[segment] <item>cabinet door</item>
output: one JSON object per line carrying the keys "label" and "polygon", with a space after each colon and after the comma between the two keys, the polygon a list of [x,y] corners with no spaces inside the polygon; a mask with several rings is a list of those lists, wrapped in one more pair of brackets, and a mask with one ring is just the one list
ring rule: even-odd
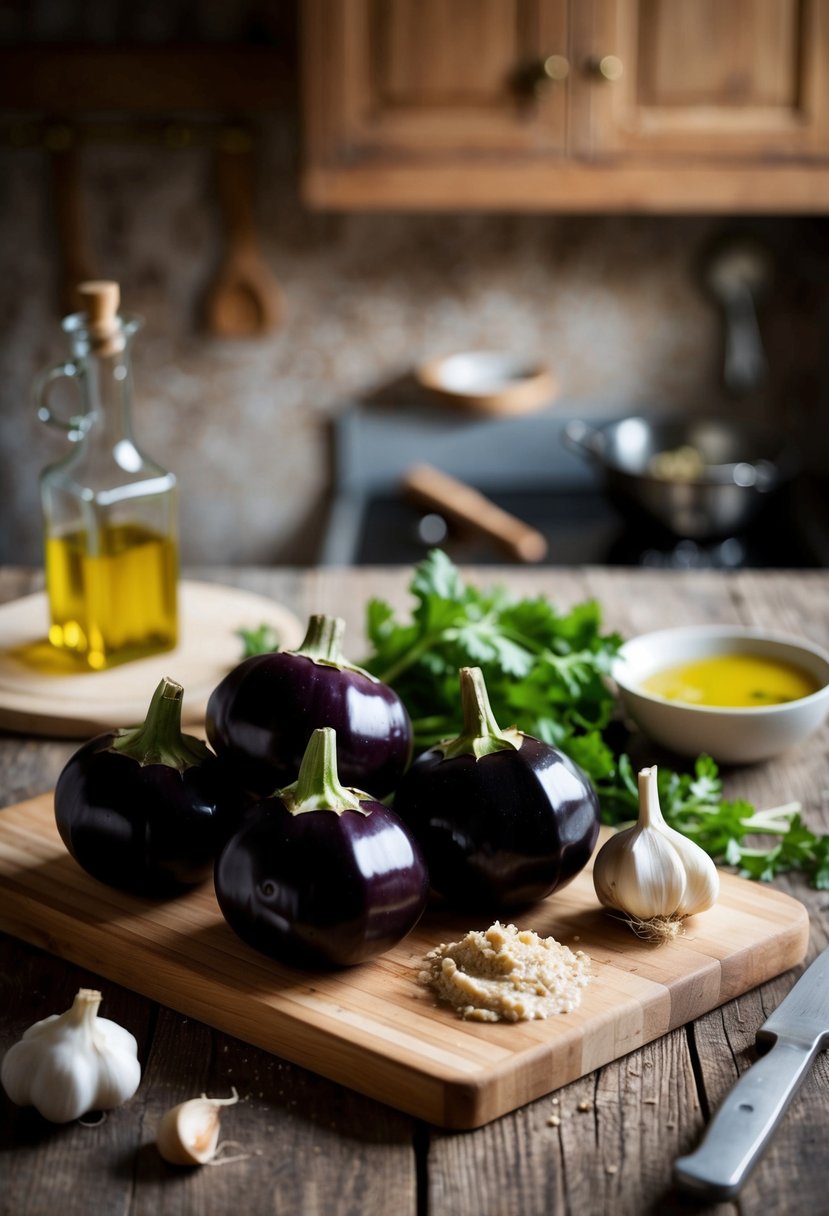
{"label": "cabinet door", "polygon": [[384,165],[450,160],[458,171],[461,202],[463,162],[493,155],[555,155],[564,151],[567,105],[565,84],[554,77],[567,76],[567,0],[336,0],[305,0],[303,37],[307,147],[313,164],[344,166],[381,160]]}
{"label": "cabinet door", "polygon": [[829,147],[829,3],[825,0],[587,0],[573,5],[573,35],[579,94],[573,121],[574,148],[589,155],[644,153],[685,159],[769,162],[825,155]]}

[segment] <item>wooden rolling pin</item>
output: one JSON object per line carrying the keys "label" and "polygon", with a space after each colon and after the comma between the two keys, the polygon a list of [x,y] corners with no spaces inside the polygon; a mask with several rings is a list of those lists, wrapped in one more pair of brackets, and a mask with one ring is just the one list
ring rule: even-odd
{"label": "wooden rolling pin", "polygon": [[474,488],[427,464],[419,464],[407,469],[402,484],[407,496],[454,521],[494,541],[512,557],[525,563],[540,562],[546,555],[548,545],[543,534],[498,506]]}

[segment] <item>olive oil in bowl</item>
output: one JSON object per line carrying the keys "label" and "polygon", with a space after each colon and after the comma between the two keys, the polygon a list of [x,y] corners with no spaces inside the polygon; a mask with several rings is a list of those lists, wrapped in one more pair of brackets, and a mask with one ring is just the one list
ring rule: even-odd
{"label": "olive oil in bowl", "polygon": [[748,653],[724,653],[669,666],[660,670],[642,682],[642,688],[652,694],[691,705],[743,708],[777,705],[811,695],[821,686],[807,671],[793,663],[771,656]]}
{"label": "olive oil in bowl", "polygon": [[112,524],[100,528],[90,546],[87,534],[79,531],[47,537],[45,546],[46,580],[51,609],[50,642],[59,649],[73,652],[95,671],[174,647],[177,640],[177,557],[175,541],[138,524]]}
{"label": "olive oil in bowl", "polygon": [[622,646],[611,671],[626,715],[650,741],[683,756],[708,755],[718,763],[739,764],[765,761],[804,741],[825,722],[829,711],[829,652],[810,640],[740,625],[691,625],[658,630],[627,640]]}

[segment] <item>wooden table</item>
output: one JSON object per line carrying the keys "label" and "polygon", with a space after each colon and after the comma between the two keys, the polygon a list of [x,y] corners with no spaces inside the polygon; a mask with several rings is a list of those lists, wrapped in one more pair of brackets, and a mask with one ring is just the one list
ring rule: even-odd
{"label": "wooden table", "polygon": [[[0,1216],[202,1213],[381,1214],[400,1216],[557,1216],[640,1216],[644,1213],[712,1212],[764,1216],[829,1211],[829,1062],[822,1054],[737,1204],[701,1205],[671,1189],[671,1162],[696,1143],[711,1111],[754,1058],[754,1033],[797,978],[790,972],[608,1066],[538,1101],[473,1132],[440,1131],[226,1036],[16,940],[0,936],[0,1053],[34,1020],[68,1007],[79,986],[105,986],[107,1015],[136,1032],[144,1073],[138,1095],[114,1116],[94,1126],[54,1126],[0,1098]],[[508,583],[516,594],[543,592],[562,608],[593,596],[603,605],[605,625],[628,636],[671,623],[735,622],[779,628],[829,647],[829,572],[672,573],[598,568],[537,570],[509,569],[465,571],[478,584]],[[406,610],[409,570],[248,570],[229,568],[188,571],[188,575],[269,594],[303,618],[313,611],[335,612],[347,619],[347,654],[361,657],[365,601],[377,594]],[[726,772],[726,794],[766,807],[798,799],[810,824],[829,830],[828,728],[779,762]],[[224,1125],[234,1142],[223,1164],[191,1171],[165,1166],[153,1146],[154,1129],[164,1109],[201,1092],[223,1096],[233,1084],[244,1097]],[[76,743],[0,735],[0,801],[5,806],[50,789]],[[776,884],[808,905],[812,927],[809,959],[828,944],[829,897],[793,875]],[[0,570],[0,602],[25,594],[41,585],[36,571]]]}

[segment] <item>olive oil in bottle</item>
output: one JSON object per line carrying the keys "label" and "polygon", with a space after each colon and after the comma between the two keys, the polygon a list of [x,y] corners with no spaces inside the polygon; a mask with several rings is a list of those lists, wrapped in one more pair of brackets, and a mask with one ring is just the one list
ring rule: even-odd
{"label": "olive oil in bottle", "polygon": [[88,665],[94,669],[172,647],[176,638],[176,598],[177,556],[173,541],[136,524],[106,525],[99,534],[96,554],[91,552],[84,532],[45,538],[46,578],[51,607],[49,639],[54,646],[83,655]]}
{"label": "olive oil in bottle", "polygon": [[[118,284],[97,282],[80,285],[86,311],[66,318],[63,328],[71,335],[74,360],[47,371],[38,384],[39,417],[65,430],[73,444],[69,455],[42,473],[41,488],[44,522],[45,572],[50,614],[49,640],[59,653],[76,656],[80,664],[95,671],[172,648],[177,642],[177,598],[176,479],[139,450],[132,435],[129,342],[141,322],[118,314]],[[83,395],[83,413],[67,421],[55,416],[46,403],[48,385],[62,375],[77,379]]]}

